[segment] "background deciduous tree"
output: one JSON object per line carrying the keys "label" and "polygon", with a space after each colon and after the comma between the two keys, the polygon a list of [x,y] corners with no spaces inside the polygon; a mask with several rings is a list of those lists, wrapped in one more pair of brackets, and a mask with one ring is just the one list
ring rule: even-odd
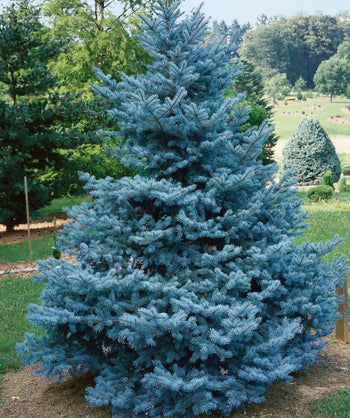
{"label": "background deciduous tree", "polygon": [[301,47],[301,43],[297,33],[286,24],[286,20],[282,19],[280,20],[274,20],[267,25],[261,25],[254,30],[247,31],[243,37],[243,43],[240,52],[240,56],[245,60],[252,63],[261,74],[264,81],[277,73],[287,73],[290,81],[294,82],[300,74],[298,58],[298,51]]}
{"label": "background deciduous tree", "polygon": [[287,75],[284,73],[278,73],[273,76],[265,81],[265,91],[268,96],[273,99],[281,99],[288,95],[290,92],[292,88],[292,86],[288,79],[287,80]]}
{"label": "background deciduous tree", "polygon": [[318,91],[322,93],[329,94],[331,102],[334,95],[346,95],[350,85],[350,41],[346,41],[339,45],[339,46],[336,54],[326,61],[321,62],[314,76],[315,88]]}
{"label": "background deciduous tree", "polygon": [[289,18],[276,17],[259,26],[254,30],[247,31],[243,38],[243,43],[240,53],[245,60],[252,62],[257,69],[262,73],[264,79],[271,77],[275,73],[286,73],[288,79],[293,85],[300,76],[306,81],[309,88],[313,88],[313,76],[320,63],[335,54],[338,46],[348,36],[348,20],[347,15],[335,17],[321,14],[307,15],[299,14]]}
{"label": "background deciduous tree", "polygon": [[108,74],[113,74],[113,78],[118,78],[118,72],[123,71],[128,74],[133,74],[145,71],[146,66],[150,59],[144,49],[139,47],[136,39],[130,36],[130,30],[132,26],[137,27],[138,23],[135,17],[140,7],[140,2],[125,3],[125,5],[134,6],[136,10],[129,19],[123,15],[118,17],[109,12],[107,6],[110,2],[98,2],[91,5],[83,0],[45,0],[44,5],[44,13],[51,29],[50,33],[52,37],[64,47],[58,57],[52,61],[51,66],[59,81],[70,88],[81,93],[83,89],[85,95],[89,100],[93,97],[91,91],[91,84],[98,81],[92,69],[96,65]]}
{"label": "background deciduous tree", "polygon": [[49,62],[60,53],[60,45],[49,38],[47,30],[40,21],[40,11],[27,0],[22,0],[12,4],[0,16],[0,77],[2,90],[5,100],[0,101],[0,223],[5,224],[8,231],[25,219],[23,176],[28,176],[30,210],[34,210],[45,205],[61,189],[63,194],[68,191],[63,189],[62,180],[66,176],[65,168],[69,167],[67,155],[62,153],[62,149],[73,149],[84,143],[95,143],[99,141],[94,130],[88,129],[81,122],[83,114],[89,112],[85,105],[78,98],[55,91],[56,80],[49,67]]}

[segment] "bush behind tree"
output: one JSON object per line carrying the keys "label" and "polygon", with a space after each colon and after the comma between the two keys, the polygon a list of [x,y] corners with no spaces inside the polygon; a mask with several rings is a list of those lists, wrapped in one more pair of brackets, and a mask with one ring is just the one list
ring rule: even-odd
{"label": "bush behind tree", "polygon": [[332,174],[330,170],[327,170],[324,175],[322,179],[321,185],[326,185],[332,187],[334,190],[334,182]]}
{"label": "bush behind tree", "polygon": [[[248,119],[242,128],[246,130],[254,126],[260,126],[267,118],[271,122],[273,118],[273,114],[272,109],[264,95],[264,88],[261,75],[256,70],[253,65],[237,58],[233,59],[231,64],[236,66],[238,62],[243,63],[242,73],[238,77],[234,79],[233,84],[225,93],[225,97],[236,96],[244,91],[246,95],[246,100],[250,110]],[[278,138],[275,132],[272,132],[267,141],[265,141],[262,154],[259,157],[265,165],[274,162],[274,148]]]}
{"label": "bush behind tree", "polygon": [[310,188],[308,191],[307,195],[310,200],[315,202],[319,201],[328,200],[334,197],[334,190],[331,186],[324,184],[322,184],[315,187]]}
{"label": "bush behind tree", "polygon": [[349,183],[348,185],[344,176],[342,176],[339,181],[338,184],[338,188],[339,192],[350,192],[350,187]]}
{"label": "bush behind tree", "polygon": [[341,163],[341,166],[342,174],[346,175],[350,175],[350,154],[345,153],[341,153],[338,155]]}

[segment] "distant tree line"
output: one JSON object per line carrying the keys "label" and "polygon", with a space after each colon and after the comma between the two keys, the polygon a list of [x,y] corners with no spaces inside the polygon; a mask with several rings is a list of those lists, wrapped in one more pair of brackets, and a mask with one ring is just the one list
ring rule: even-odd
{"label": "distant tree line", "polygon": [[[130,35],[141,30],[137,12],[152,7],[152,0],[118,0],[123,9],[118,17],[108,7],[117,0],[43,0],[39,8],[30,0],[14,0],[0,14],[0,223],[5,224],[9,230],[24,220],[23,175],[28,176],[31,209],[35,210],[54,197],[81,192],[83,185],[78,176],[78,171],[86,171],[100,178],[110,175],[117,178],[131,173],[123,165],[115,152],[116,142],[105,132],[120,129],[104,110],[110,105],[105,99],[97,98],[90,86],[98,81],[93,70],[94,65],[119,82],[119,70],[129,75],[143,73],[153,58],[140,47],[136,38]],[[214,21],[206,42],[215,42],[218,36],[227,40],[233,37],[243,42],[239,52],[232,55],[232,65],[239,59],[243,64],[242,73],[225,93],[233,96],[245,90],[249,113],[243,129],[247,130],[274,116],[264,95],[268,89],[271,97],[291,88],[292,84],[299,89],[313,86],[314,80],[327,95],[334,84],[338,89],[331,94],[341,94],[340,89],[348,88],[346,70],[349,74],[350,26],[350,15],[345,13],[334,17],[326,15],[298,16],[288,19],[259,16],[257,28],[249,24],[241,25],[235,19],[229,24]],[[273,148],[277,138],[275,134],[271,134],[260,157],[266,165],[273,161]],[[335,76],[329,77],[329,70]]]}
{"label": "distant tree line", "polygon": [[314,76],[321,62],[327,60],[337,53],[339,45],[346,41],[350,41],[350,14],[346,12],[335,16],[320,14],[309,15],[299,14],[290,18],[276,17],[269,19],[261,19],[261,24],[254,29],[245,31],[240,52],[241,57],[253,64],[265,80],[270,78],[278,73],[285,73],[289,82],[293,85],[300,77],[305,80],[308,88],[314,88]]}

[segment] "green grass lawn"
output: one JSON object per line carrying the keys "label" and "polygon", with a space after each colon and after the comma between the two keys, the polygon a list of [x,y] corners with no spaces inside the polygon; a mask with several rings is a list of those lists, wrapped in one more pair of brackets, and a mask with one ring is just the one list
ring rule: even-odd
{"label": "green grass lawn", "polygon": [[[19,261],[25,261],[29,260],[29,247],[27,241],[24,241],[12,244],[0,245],[0,264],[11,263],[15,263]],[[75,205],[78,205],[83,202],[87,202],[91,201],[91,197],[86,196],[72,198],[68,197],[58,199],[54,199],[50,204],[39,210],[34,218],[39,218],[44,216],[49,217],[51,213],[61,212],[64,207],[71,207]],[[45,259],[52,255],[52,248],[54,244],[53,236],[50,235],[39,239],[35,239],[31,240],[32,252],[33,260]]]}
{"label": "green grass lawn", "polygon": [[[17,243],[0,245],[0,264],[15,263],[21,261],[26,261],[30,259],[29,252],[29,247],[27,241],[22,241]],[[32,254],[33,260],[45,259],[52,255],[52,248],[54,244],[54,240],[51,235],[38,239],[31,240]]]}
{"label": "green grass lawn", "polygon": [[81,204],[83,202],[89,202],[93,199],[90,197],[85,195],[83,196],[65,197],[53,199],[48,205],[38,210],[37,213],[42,215],[45,214],[49,214],[53,212],[60,212],[65,207],[72,207],[72,206]]}
{"label": "green grass lawn", "polygon": [[39,295],[44,286],[44,283],[36,283],[32,278],[12,277],[10,276],[0,281],[0,308],[1,328],[0,351],[0,373],[7,371],[14,370],[21,366],[21,361],[15,351],[15,344],[23,340],[23,336],[26,331],[31,332],[37,331],[42,333],[42,330],[30,324],[25,318],[26,312],[26,308],[30,302],[39,303]]}
{"label": "green grass lawn", "polygon": [[[350,259],[350,204],[349,193],[339,193],[339,200],[332,199],[331,201],[327,201],[315,203],[307,202],[303,205],[303,209],[309,212],[309,220],[308,218],[309,227],[302,236],[297,239],[298,244],[304,241],[320,241],[325,242],[331,239],[338,233],[343,240],[334,250],[330,255],[337,256],[344,255]],[[307,199],[307,191],[303,191],[299,192],[299,196],[305,200]]]}
{"label": "green grass lawn", "polygon": [[[274,114],[273,121],[277,135],[283,140],[287,140],[296,129],[303,116],[312,117],[319,120],[320,124],[331,138],[336,137],[350,137],[350,123],[335,123],[326,119],[339,116],[346,118],[350,122],[350,114],[345,113],[341,110],[350,104],[350,99],[342,98],[334,98],[332,104],[328,98],[315,98],[304,101],[279,101],[274,105],[273,110]],[[350,143],[349,148],[350,151]]]}
{"label": "green grass lawn", "polygon": [[334,392],[329,393],[325,396],[319,399],[313,401],[309,403],[309,410],[310,412],[309,417],[336,418],[349,418],[350,414],[350,388],[339,389]]}

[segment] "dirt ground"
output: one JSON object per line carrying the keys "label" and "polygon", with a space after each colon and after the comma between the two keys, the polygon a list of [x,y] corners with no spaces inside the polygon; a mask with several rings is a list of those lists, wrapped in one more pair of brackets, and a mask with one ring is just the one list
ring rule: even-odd
{"label": "dirt ground", "polygon": [[[28,229],[27,224],[23,224],[16,226],[12,232],[6,232],[5,226],[0,224],[0,245],[6,244],[10,244],[22,241],[27,239],[28,235]],[[55,225],[53,221],[37,221],[30,224],[30,233],[31,239],[39,239],[52,234]],[[67,222],[66,217],[62,216],[60,217],[62,218],[56,219],[56,231],[64,224],[63,223]]]}
{"label": "dirt ground", "polygon": [[[52,235],[54,229],[55,227],[57,232],[63,224],[67,222],[66,217],[63,216],[54,223],[53,221],[37,222],[30,223],[30,233],[31,239],[37,239],[42,238],[48,235]],[[23,276],[27,277],[35,273],[38,264],[34,261],[32,263],[28,260],[20,262],[4,264],[0,264],[0,280],[5,278],[8,273],[15,274],[16,271]],[[27,224],[22,224],[15,227],[14,231],[7,233],[4,225],[0,225],[0,245],[16,243],[28,239],[28,231]],[[65,254],[62,254],[62,258],[69,259]],[[69,258],[72,262],[74,259]]]}
{"label": "dirt ground", "polygon": [[327,121],[340,124],[350,124],[350,122],[349,118],[345,117],[341,117],[333,116],[329,118],[327,118]]}
{"label": "dirt ground", "polygon": [[[3,389],[1,393],[0,417],[7,418],[11,417],[20,418],[54,418],[59,417],[76,418],[80,417],[89,418],[106,418],[112,416],[108,407],[94,408],[89,407],[84,399],[85,387],[93,385],[93,379],[89,374],[81,377],[69,378],[63,382],[56,384],[54,378],[46,380],[40,375],[33,374],[32,369],[27,367],[17,372],[9,373],[5,376],[3,383]],[[318,363],[296,376],[290,384],[279,383],[270,388],[267,395],[267,401],[262,404],[248,406],[245,412],[234,412],[230,418],[247,417],[268,417],[279,418],[296,416],[301,417],[307,417],[307,406],[308,402],[322,396],[327,392],[350,386],[350,345],[330,337],[330,343],[320,355]]]}

